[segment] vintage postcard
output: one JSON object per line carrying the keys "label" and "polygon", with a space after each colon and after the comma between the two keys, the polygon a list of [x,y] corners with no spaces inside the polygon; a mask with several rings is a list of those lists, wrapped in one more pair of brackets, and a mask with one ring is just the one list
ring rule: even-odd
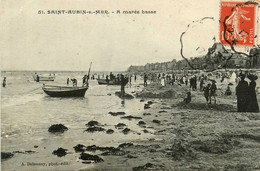
{"label": "vintage postcard", "polygon": [[237,0],[212,0],[208,1],[194,0],[111,0],[52,0],[1,0],[0,5],[1,107],[1,171],[16,170],[91,170],[105,171],[180,170],[260,170],[260,116],[259,112],[260,90],[260,35],[260,2],[256,0],[251,1]]}

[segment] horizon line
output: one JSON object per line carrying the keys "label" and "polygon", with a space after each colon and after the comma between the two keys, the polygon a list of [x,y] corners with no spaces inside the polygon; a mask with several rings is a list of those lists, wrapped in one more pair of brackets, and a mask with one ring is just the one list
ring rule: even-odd
{"label": "horizon line", "polygon": [[[73,72],[71,71],[76,72],[88,72],[88,70],[19,70],[8,69],[4,70],[0,70],[0,72],[12,72],[10,71],[15,72],[20,72],[18,71],[22,72],[26,71],[31,72],[44,72],[42,71],[47,72]],[[92,72],[124,72],[128,70],[92,70],[94,71],[89,71]]]}

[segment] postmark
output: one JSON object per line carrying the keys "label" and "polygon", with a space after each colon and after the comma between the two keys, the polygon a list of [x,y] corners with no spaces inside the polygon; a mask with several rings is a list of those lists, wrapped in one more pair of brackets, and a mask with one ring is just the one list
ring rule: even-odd
{"label": "postmark", "polygon": [[256,31],[256,4],[252,2],[241,2],[227,1],[223,1],[221,2],[220,17],[220,40],[223,45],[228,45],[247,46],[251,46],[251,47],[255,45]]}

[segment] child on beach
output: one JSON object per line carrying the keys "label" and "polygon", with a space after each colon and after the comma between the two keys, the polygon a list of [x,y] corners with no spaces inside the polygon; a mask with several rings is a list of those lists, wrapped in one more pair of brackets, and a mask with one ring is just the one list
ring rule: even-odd
{"label": "child on beach", "polygon": [[184,102],[187,104],[191,102],[191,92],[187,92],[187,94],[185,98],[184,97]]}
{"label": "child on beach", "polygon": [[233,94],[232,93],[230,89],[230,88],[229,84],[226,91],[225,90],[225,95],[229,96]]}

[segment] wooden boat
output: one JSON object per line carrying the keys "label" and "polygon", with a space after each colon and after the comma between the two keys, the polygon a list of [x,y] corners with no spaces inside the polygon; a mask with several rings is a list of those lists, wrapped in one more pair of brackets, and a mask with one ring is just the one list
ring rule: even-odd
{"label": "wooden boat", "polygon": [[109,80],[109,82],[106,81],[106,79],[97,79],[98,84],[101,85],[120,85],[120,82],[116,82],[115,80]]}
{"label": "wooden boat", "polygon": [[88,73],[87,79],[84,85],[85,86],[80,87],[74,86],[73,87],[69,86],[65,86],[51,85],[46,85],[44,83],[42,88],[45,93],[52,97],[84,97],[87,90],[89,86],[88,81],[88,80],[90,73],[91,66],[92,62],[91,61],[90,66]]}
{"label": "wooden boat", "polygon": [[[55,75],[53,74],[34,74],[33,77],[35,81],[54,81],[55,77]],[[37,75],[39,77],[37,78]],[[39,79],[40,80],[36,80],[38,79]]]}
{"label": "wooden boat", "polygon": [[52,97],[84,97],[86,92],[88,88],[88,84],[87,86],[80,87],[74,86],[76,87],[66,86],[62,86],[50,85],[46,85],[44,84],[42,88],[45,93]]}

